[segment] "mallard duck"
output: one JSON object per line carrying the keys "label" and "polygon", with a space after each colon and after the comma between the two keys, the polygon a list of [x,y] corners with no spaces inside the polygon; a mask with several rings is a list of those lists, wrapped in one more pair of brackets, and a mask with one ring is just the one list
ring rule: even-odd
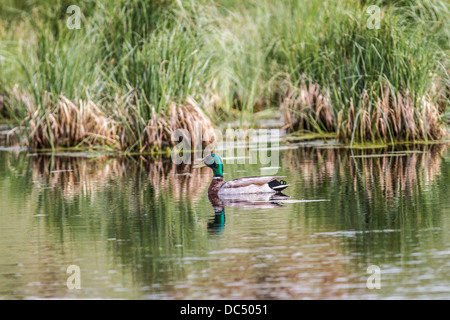
{"label": "mallard duck", "polygon": [[208,192],[209,195],[239,195],[244,194],[267,193],[275,193],[280,192],[289,186],[284,180],[278,180],[285,177],[283,176],[257,176],[245,177],[227,181],[223,177],[223,163],[221,158],[216,154],[212,154],[205,157],[202,163],[193,167],[194,168],[201,168],[207,166],[213,170],[214,176],[209,187]]}

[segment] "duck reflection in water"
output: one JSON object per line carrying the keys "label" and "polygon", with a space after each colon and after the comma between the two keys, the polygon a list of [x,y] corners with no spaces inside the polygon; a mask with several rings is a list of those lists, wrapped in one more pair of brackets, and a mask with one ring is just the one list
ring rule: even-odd
{"label": "duck reflection in water", "polygon": [[214,214],[211,218],[207,225],[209,232],[213,234],[220,234],[223,232],[225,225],[225,207],[233,207],[259,209],[275,208],[284,207],[280,202],[289,198],[291,198],[281,193],[267,193],[265,194],[252,194],[228,195],[208,194],[209,200],[214,210]]}

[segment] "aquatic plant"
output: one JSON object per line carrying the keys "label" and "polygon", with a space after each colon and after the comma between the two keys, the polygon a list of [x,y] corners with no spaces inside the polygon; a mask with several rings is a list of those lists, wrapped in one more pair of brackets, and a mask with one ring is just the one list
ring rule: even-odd
{"label": "aquatic plant", "polygon": [[[286,96],[289,101],[281,101],[293,129],[302,128],[316,130],[337,131],[339,141],[368,141],[373,142],[388,141],[441,139],[444,134],[441,117],[443,107],[440,103],[446,104],[442,89],[448,78],[445,68],[441,63],[445,61],[446,54],[437,44],[439,36],[433,34],[416,20],[406,23],[407,18],[402,10],[396,7],[387,7],[383,12],[382,23],[379,29],[369,29],[364,22],[368,19],[364,11],[349,12],[345,5],[341,7],[333,7],[333,19],[321,26],[326,30],[317,35],[317,41],[311,45],[306,43],[304,49],[287,50],[295,44],[285,44],[286,57],[292,65],[299,64],[298,72],[291,74],[293,86],[288,87]],[[292,98],[293,87],[299,92]]]}
{"label": "aquatic plant", "polygon": [[82,0],[78,5],[82,12],[80,30],[72,30],[66,26],[68,1],[57,1],[55,6],[36,0],[31,7],[27,1],[2,2],[2,19],[0,23],[0,115],[21,130],[14,130],[30,148],[87,147],[99,146],[131,152],[144,152],[172,145],[171,134],[176,128],[192,128],[192,121],[202,121],[206,133],[223,121],[238,120],[251,125],[254,113],[269,107],[281,107],[286,123],[284,128],[293,131],[336,132],[339,140],[350,143],[357,141],[406,141],[440,139],[445,133],[443,122],[449,108],[449,87],[448,64],[449,22],[448,5],[441,1],[381,1],[370,3],[380,7],[380,28],[368,28],[367,1],[285,1],[280,5],[268,0],[242,2],[233,0],[191,2],[182,0],[164,1],[123,0],[91,2]]}

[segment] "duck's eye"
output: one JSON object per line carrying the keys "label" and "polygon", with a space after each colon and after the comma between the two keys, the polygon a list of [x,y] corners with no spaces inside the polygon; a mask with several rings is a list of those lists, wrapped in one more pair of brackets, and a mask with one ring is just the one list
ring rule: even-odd
{"label": "duck's eye", "polygon": [[214,158],[210,157],[209,157],[207,158],[206,158],[204,162],[205,162],[206,165],[211,166],[215,165],[216,161],[215,163]]}

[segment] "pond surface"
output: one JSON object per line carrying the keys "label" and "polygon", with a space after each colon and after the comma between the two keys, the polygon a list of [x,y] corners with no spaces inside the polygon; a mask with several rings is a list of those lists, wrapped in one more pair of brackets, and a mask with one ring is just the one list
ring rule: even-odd
{"label": "pond surface", "polygon": [[[57,156],[33,154],[15,151],[0,151],[0,299],[66,298],[173,299],[396,299],[404,298],[450,299],[450,148],[446,145],[433,145],[415,149],[391,149],[355,151],[305,145],[281,151],[278,175],[285,175],[290,187],[283,192],[287,197],[265,197],[210,203],[206,192],[213,173],[207,168],[193,170],[190,165],[176,166],[170,160],[61,154]],[[264,174],[260,164],[234,164],[225,161],[225,179]],[[72,265],[79,266],[81,289],[69,289],[67,268]],[[368,268],[373,265],[379,267],[379,277],[369,280],[372,285],[379,279],[380,290],[368,288]]]}

